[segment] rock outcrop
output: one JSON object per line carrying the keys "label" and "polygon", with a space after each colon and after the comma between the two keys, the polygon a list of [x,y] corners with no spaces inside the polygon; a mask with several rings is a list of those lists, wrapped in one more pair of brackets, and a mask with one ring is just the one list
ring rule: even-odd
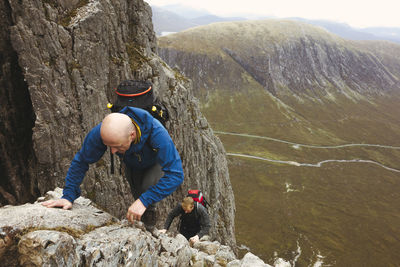
{"label": "rock outcrop", "polygon": [[146,230],[141,222],[137,222],[133,225],[125,221],[121,221],[109,214],[95,207],[91,201],[82,197],[78,198],[71,210],[67,210],[43,207],[39,202],[47,199],[60,198],[62,191],[59,187],[54,191],[48,192],[45,197],[40,198],[33,204],[26,204],[19,206],[7,206],[0,208],[0,257],[4,266],[167,266],[252,266],[271,266],[266,264],[256,256],[249,252],[241,259],[237,259],[231,248],[221,244],[217,241],[211,241],[205,236],[191,247],[185,237],[179,234],[175,237],[170,234],[159,234],[156,229],[151,233]]}
{"label": "rock outcrop", "polygon": [[[118,0],[114,1],[98,0],[67,0],[49,1],[34,0],[30,1],[0,1],[1,40],[0,113],[0,158],[0,171],[2,178],[0,184],[0,205],[19,204],[33,201],[39,196],[57,186],[62,187],[71,160],[80,147],[86,133],[108,113],[106,104],[114,98],[113,88],[123,79],[139,79],[151,81],[156,94],[165,104],[170,112],[170,120],[167,127],[175,143],[183,161],[185,180],[182,186],[172,195],[159,203],[158,216],[165,218],[167,213],[185,194],[188,188],[202,189],[212,205],[209,211],[212,224],[211,235],[222,243],[235,246],[234,221],[235,206],[223,147],[219,139],[215,137],[206,120],[200,112],[189,81],[166,65],[156,54],[156,40],[152,27],[150,7],[141,0]],[[119,163],[115,162],[116,172],[111,174],[109,153],[102,160],[93,165],[88,172],[82,186],[82,193],[108,212],[119,218],[123,217],[133,200]]]}

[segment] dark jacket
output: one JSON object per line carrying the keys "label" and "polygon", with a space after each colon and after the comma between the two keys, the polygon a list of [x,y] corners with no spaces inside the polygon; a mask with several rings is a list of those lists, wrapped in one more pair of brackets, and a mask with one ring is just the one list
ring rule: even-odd
{"label": "dark jacket", "polygon": [[210,222],[208,212],[206,208],[202,205],[197,202],[195,202],[194,208],[191,213],[186,213],[182,207],[179,203],[168,215],[163,228],[168,230],[172,222],[175,217],[180,216],[180,221],[179,230],[181,233],[185,229],[190,231],[195,229],[193,236],[197,234],[200,238],[205,235],[209,233],[210,226]]}
{"label": "dark jacket", "polygon": [[[184,177],[181,159],[172,140],[167,131],[160,122],[149,113],[142,109],[131,107],[126,107],[119,112],[126,114],[136,122],[140,130],[141,134],[139,142],[131,145],[124,155],[116,153],[127,166],[131,168],[145,169],[153,165],[157,162],[161,165],[164,176],[160,178],[157,184],[151,187],[139,197],[145,207],[157,202],[174,192],[179,185],[183,182]],[[107,146],[103,144],[100,134],[101,122],[89,132],[86,137],[79,152],[78,151],[72,161],[65,180],[65,185],[62,197],[72,202],[80,196],[80,185],[88,169],[90,164],[97,162],[103,155],[107,149]]]}

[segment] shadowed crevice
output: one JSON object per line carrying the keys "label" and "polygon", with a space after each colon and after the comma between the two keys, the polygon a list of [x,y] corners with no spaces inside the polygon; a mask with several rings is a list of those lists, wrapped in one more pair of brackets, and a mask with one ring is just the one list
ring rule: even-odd
{"label": "shadowed crevice", "polygon": [[33,201],[39,194],[33,176],[30,170],[35,161],[32,144],[32,128],[34,127],[35,117],[29,92],[20,67],[18,63],[17,53],[13,50],[10,39],[10,27],[12,23],[10,7],[7,1],[0,2],[0,29],[1,27],[0,49],[2,53],[0,56],[0,159],[0,206],[10,204],[18,204]]}

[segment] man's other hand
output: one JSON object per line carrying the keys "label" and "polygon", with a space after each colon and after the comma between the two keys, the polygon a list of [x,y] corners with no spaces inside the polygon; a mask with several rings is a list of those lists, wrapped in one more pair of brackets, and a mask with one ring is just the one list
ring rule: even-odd
{"label": "man's other hand", "polygon": [[165,234],[167,230],[166,229],[162,229],[158,231],[160,232],[158,233]]}
{"label": "man's other hand", "polygon": [[199,241],[199,237],[200,236],[196,235],[194,236],[189,239],[190,245],[192,245]]}
{"label": "man's other hand", "polygon": [[134,223],[135,220],[140,220],[142,216],[146,209],[146,208],[143,204],[140,199],[137,199],[129,208],[126,216],[129,222]]}
{"label": "man's other hand", "polygon": [[40,204],[48,208],[59,207],[63,208],[65,210],[70,209],[72,208],[72,204],[69,200],[65,199],[61,198],[63,199],[52,200],[49,200],[42,203]]}

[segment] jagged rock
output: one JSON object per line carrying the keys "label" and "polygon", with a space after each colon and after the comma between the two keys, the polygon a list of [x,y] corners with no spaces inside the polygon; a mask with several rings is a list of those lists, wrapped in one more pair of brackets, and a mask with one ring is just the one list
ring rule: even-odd
{"label": "jagged rock", "polygon": [[206,266],[205,259],[208,255],[205,253],[200,251],[200,252],[194,254],[194,256],[192,258],[192,265],[196,267],[205,266]]}
{"label": "jagged rock", "polygon": [[178,254],[176,266],[182,267],[187,266],[189,265],[187,264],[191,262],[190,261],[193,255],[193,251],[191,250],[189,246],[186,246],[184,247],[178,251]]}
{"label": "jagged rock", "polygon": [[22,237],[18,244],[19,262],[22,266],[76,266],[79,261],[79,256],[76,251],[76,241],[71,235],[62,232],[45,230],[41,230],[37,231],[31,232]]}
{"label": "jagged rock", "polygon": [[158,264],[160,267],[164,267],[175,266],[177,261],[176,258],[172,257],[171,258],[171,253],[165,252],[161,252],[159,259]]}
{"label": "jagged rock", "polygon": [[218,249],[220,245],[216,242],[205,241],[203,242],[199,242],[194,245],[194,249],[195,248],[199,250],[208,254],[216,255]]}
{"label": "jagged rock", "polygon": [[245,255],[241,261],[241,262],[240,266],[244,266],[261,267],[270,267],[270,265],[264,263],[261,259],[250,252],[249,252],[245,254]]}
{"label": "jagged rock", "polygon": [[82,236],[78,241],[78,246],[77,248],[81,256],[89,266],[95,265],[106,266],[155,266],[158,260],[158,251],[160,251],[160,243],[152,237],[150,233],[142,230],[143,229],[132,228],[131,225],[116,224],[110,226],[102,227]]}
{"label": "jagged rock", "polygon": [[225,266],[227,267],[240,267],[241,265],[241,261],[237,259],[235,260],[234,260],[230,262]]}
{"label": "jagged rock", "polygon": [[229,262],[233,261],[237,258],[236,257],[231,248],[227,246],[222,246],[219,246],[218,250],[215,255],[216,262],[222,266],[226,266]]}
{"label": "jagged rock", "polygon": [[166,252],[175,253],[181,249],[182,248],[189,245],[189,243],[188,241],[183,235],[179,234],[174,238],[172,238],[168,236],[162,236],[161,240],[161,244]]}
{"label": "jagged rock", "polygon": [[[7,206],[0,208],[0,261],[10,267],[15,266],[183,266],[265,266],[261,260],[253,255],[247,255],[240,261],[235,257],[231,248],[216,241],[201,241],[195,244],[194,248],[190,247],[189,242],[179,233],[175,238],[164,234],[155,235],[145,230],[141,222],[131,224],[124,220],[120,221],[109,214],[96,208],[90,200],[81,197],[73,205],[72,210],[65,210],[54,208],[47,208],[41,205],[39,201],[34,204],[28,204],[17,206]],[[62,190],[58,188],[39,200],[59,197]],[[16,223],[15,217],[21,218],[21,223]],[[66,215],[66,219],[61,218]]]}
{"label": "jagged rock", "polygon": [[[19,206],[6,206],[0,209],[0,227],[4,227],[9,226],[18,231],[24,229],[30,228],[35,229],[35,228],[50,229],[63,228],[67,226],[73,231],[79,232],[83,232],[92,227],[97,227],[111,223],[116,220],[113,216],[91,205],[91,201],[82,197],[80,197],[74,204],[74,211],[55,208],[56,209],[43,209],[43,207],[38,201],[34,204],[29,203]],[[54,191],[50,191],[45,199],[61,198],[62,190],[58,188]]]}
{"label": "jagged rock", "polygon": [[289,261],[285,261],[285,260],[281,258],[277,258],[276,260],[275,258],[274,265],[276,267],[290,267],[292,266],[290,262]]}

